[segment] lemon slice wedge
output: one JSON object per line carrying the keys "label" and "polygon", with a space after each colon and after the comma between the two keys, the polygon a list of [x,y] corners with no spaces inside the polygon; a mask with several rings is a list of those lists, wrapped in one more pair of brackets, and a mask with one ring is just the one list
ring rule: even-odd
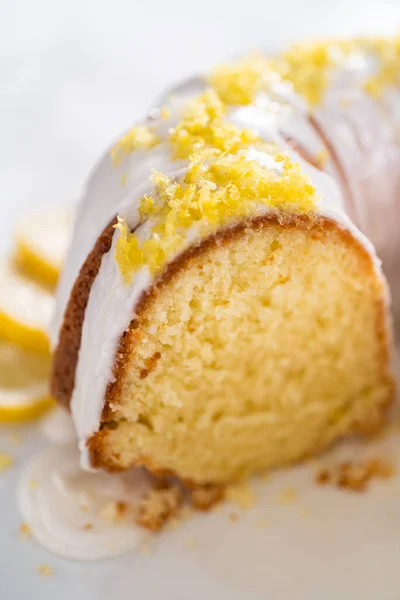
{"label": "lemon slice wedge", "polygon": [[50,357],[31,353],[15,345],[0,341],[0,422],[7,423],[26,421],[37,417],[50,407],[54,405],[54,401],[50,398],[48,390],[48,380],[50,368]]}
{"label": "lemon slice wedge", "polygon": [[15,235],[16,241],[15,258],[18,265],[26,274],[40,282],[53,288],[55,287],[66,253],[70,239],[72,229],[73,217],[72,209],[57,207],[46,207],[42,206],[27,212],[23,215],[17,225]]}
{"label": "lemon slice wedge", "polygon": [[48,326],[52,315],[54,302],[52,294],[44,287],[22,275],[11,261],[0,261],[0,339],[14,343],[26,349],[45,354],[49,354]]}

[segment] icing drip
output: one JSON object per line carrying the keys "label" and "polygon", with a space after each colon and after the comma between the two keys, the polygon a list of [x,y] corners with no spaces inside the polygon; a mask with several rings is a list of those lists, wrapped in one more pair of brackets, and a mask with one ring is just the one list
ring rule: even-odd
{"label": "icing drip", "polygon": [[66,558],[89,561],[115,557],[138,547],[145,537],[145,531],[134,523],[134,505],[150,488],[151,478],[144,470],[136,469],[122,474],[90,473],[81,470],[79,462],[79,453],[74,444],[58,444],[47,449],[31,458],[24,467],[19,482],[17,492],[17,501],[19,509],[33,536],[44,546],[51,551]]}
{"label": "icing drip", "polygon": [[70,415],[66,410],[59,407],[56,407],[43,417],[40,422],[40,429],[42,434],[51,442],[57,444],[63,444],[77,442],[76,431]]}

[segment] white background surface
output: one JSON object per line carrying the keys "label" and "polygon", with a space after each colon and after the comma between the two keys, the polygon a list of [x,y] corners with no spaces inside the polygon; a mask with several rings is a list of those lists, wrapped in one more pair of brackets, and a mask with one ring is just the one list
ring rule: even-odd
{"label": "white background surface", "polygon": [[[30,204],[71,202],[78,197],[84,177],[102,148],[144,111],[164,87],[190,73],[209,68],[216,61],[252,48],[268,47],[308,35],[384,32],[400,28],[400,1],[326,1],[211,0],[131,1],[47,0],[1,0],[0,11],[0,248],[4,250],[9,243],[12,226],[19,212]],[[135,555],[102,564],[77,564],[54,558],[30,541],[23,543],[16,538],[19,520],[15,507],[14,490],[18,468],[0,475],[0,600],[44,600],[195,599],[342,600],[398,600],[400,596],[400,478],[390,484],[376,484],[374,492],[362,498],[321,491],[317,495],[311,483],[313,469],[303,470],[282,473],[266,487],[256,508],[234,526],[218,513],[199,519],[187,529],[162,536],[154,555],[146,558]],[[37,433],[27,429],[23,446],[12,450],[5,431],[0,437],[0,451],[12,451],[20,465],[38,444]],[[293,507],[278,507],[275,496],[289,483],[300,489],[300,502]],[[50,563],[55,569],[55,576],[45,580],[34,571],[40,562]],[[255,524],[259,517],[267,517],[273,525],[260,531]],[[190,551],[183,545],[189,534],[199,543]],[[300,509],[310,510],[310,522],[300,517]]]}

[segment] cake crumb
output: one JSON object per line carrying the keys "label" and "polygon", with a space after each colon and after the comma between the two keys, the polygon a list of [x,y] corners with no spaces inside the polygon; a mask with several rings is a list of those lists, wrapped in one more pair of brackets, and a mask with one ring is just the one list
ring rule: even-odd
{"label": "cake crumb", "polygon": [[180,518],[176,517],[171,517],[166,525],[166,526],[168,529],[173,530],[177,529],[181,526],[182,522]]}
{"label": "cake crumb", "polygon": [[80,504],[80,510],[83,512],[87,512],[89,508],[87,505],[82,504],[81,506]]}
{"label": "cake crumb", "polygon": [[158,531],[176,514],[182,502],[183,498],[182,492],[180,488],[174,485],[168,483],[164,483],[155,487],[146,494],[142,499],[139,504],[136,517],[136,523],[152,531]]}
{"label": "cake crumb", "polygon": [[279,502],[282,504],[292,504],[296,502],[297,500],[297,495],[296,490],[292,487],[289,486],[282,491],[279,496]]}
{"label": "cake crumb", "polygon": [[93,524],[91,523],[86,523],[83,528],[85,531],[89,531],[93,529]]}
{"label": "cake crumb", "polygon": [[179,513],[179,519],[182,520],[186,520],[193,516],[194,511],[192,507],[188,505],[183,505]]}
{"label": "cake crumb", "polygon": [[300,509],[299,514],[299,515],[301,518],[305,518],[309,516],[310,516],[311,513],[310,510],[306,509]]}
{"label": "cake crumb", "polygon": [[19,532],[20,536],[22,539],[26,539],[30,538],[32,534],[31,527],[26,523],[22,523],[19,528]]}
{"label": "cake crumb", "polygon": [[257,523],[256,521],[257,528],[262,529],[266,527],[266,524],[267,526],[269,522],[268,519],[264,518],[260,518],[262,519],[258,519]]}
{"label": "cake crumb", "polygon": [[331,484],[341,488],[356,492],[363,492],[367,490],[370,482],[373,478],[388,479],[394,475],[394,468],[389,462],[378,457],[373,457],[362,461],[347,462],[342,462],[328,469],[324,468],[317,472],[315,478],[316,483],[320,485]]}
{"label": "cake crumb", "polygon": [[206,485],[202,486],[198,486],[190,491],[190,500],[193,507],[198,510],[204,511],[208,511],[221,501],[224,497],[225,493],[225,489],[223,487],[211,485]]}
{"label": "cake crumb", "polygon": [[37,570],[39,574],[46,577],[50,576],[54,574],[54,570],[53,569],[49,564],[43,563],[38,566]]}
{"label": "cake crumb", "polygon": [[110,501],[101,509],[99,514],[101,518],[107,521],[111,522],[115,522],[120,520],[123,518],[126,511],[127,504],[124,502]]}
{"label": "cake crumb", "polygon": [[139,547],[139,551],[142,556],[147,556],[151,554],[151,550],[149,544],[145,542],[142,542]]}
{"label": "cake crumb", "polygon": [[185,540],[184,545],[186,548],[191,549],[195,547],[196,545],[196,543],[194,539],[190,536]]}
{"label": "cake crumb", "polygon": [[232,502],[236,504],[243,509],[248,509],[254,506],[256,500],[255,495],[252,491],[247,482],[229,486],[226,490],[226,498]]}
{"label": "cake crumb", "polygon": [[6,453],[0,453],[0,472],[4,471],[10,468],[14,463],[13,459],[11,455]]}
{"label": "cake crumb", "polygon": [[316,478],[316,482],[319,484],[323,485],[330,482],[332,477],[331,473],[328,469],[324,468],[323,468],[317,473]]}
{"label": "cake crumb", "polygon": [[237,522],[239,517],[237,513],[230,513],[228,516],[229,520],[232,522]]}

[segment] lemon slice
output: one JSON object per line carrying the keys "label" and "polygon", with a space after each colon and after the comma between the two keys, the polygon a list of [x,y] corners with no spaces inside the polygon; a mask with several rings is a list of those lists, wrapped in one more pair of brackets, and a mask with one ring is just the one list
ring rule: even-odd
{"label": "lemon slice", "polygon": [[50,368],[50,357],[32,353],[12,344],[5,342],[0,342],[0,422],[7,423],[29,420],[39,416],[47,409],[55,404],[48,392],[48,380]]}
{"label": "lemon slice", "polygon": [[39,207],[24,214],[17,225],[15,234],[16,240],[15,258],[19,266],[26,274],[40,282],[54,288],[57,282],[58,278],[70,240],[73,218],[71,209],[58,207]]}
{"label": "lemon slice", "polygon": [[45,288],[22,275],[11,261],[0,261],[0,339],[12,342],[26,349],[42,353],[49,354],[48,326],[52,315],[54,302],[52,294]]}

